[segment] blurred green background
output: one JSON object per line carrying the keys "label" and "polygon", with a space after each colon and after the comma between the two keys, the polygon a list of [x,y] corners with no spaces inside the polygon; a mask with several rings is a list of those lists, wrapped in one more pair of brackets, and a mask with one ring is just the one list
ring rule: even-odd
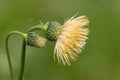
{"label": "blurred green background", "polygon": [[[0,0],[0,80],[9,80],[9,72],[7,60],[5,52],[5,38],[7,33],[14,30],[24,32],[29,28],[34,25],[39,23],[41,21],[44,23],[48,21],[57,21],[61,23],[62,25],[66,18],[67,18],[71,17],[78,12],[81,13],[78,15],[87,15],[90,21],[90,27],[89,25],[90,31],[89,38],[85,47],[85,48],[77,61],[73,63],[69,66],[58,65],[57,62],[54,62],[53,55],[53,51],[55,43],[53,42],[49,42],[48,40],[46,47],[41,49],[39,48],[27,47],[25,69],[24,76],[23,80],[120,80],[120,0]],[[14,35],[9,39],[10,55],[11,56],[14,69],[14,71],[15,79],[18,75],[18,71],[20,63],[20,56],[22,39],[20,36]],[[40,34],[43,32],[39,32]]]}

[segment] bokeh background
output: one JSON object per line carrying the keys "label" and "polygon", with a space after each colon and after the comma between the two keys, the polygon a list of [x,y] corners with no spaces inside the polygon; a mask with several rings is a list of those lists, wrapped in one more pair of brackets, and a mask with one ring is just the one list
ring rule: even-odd
{"label": "bokeh background", "polygon": [[[55,43],[56,42],[50,42],[48,41],[45,48],[39,48],[27,47],[24,77],[23,80],[120,80],[120,0],[0,0],[0,80],[9,80],[9,72],[7,60],[5,52],[5,38],[7,33],[14,30],[25,32],[27,31],[27,29],[34,25],[39,24],[41,20],[44,23],[48,21],[57,21],[63,24],[65,20],[66,19],[71,17],[79,11],[79,15],[87,15],[90,21],[90,27],[89,25],[90,31],[89,38],[86,45],[84,50],[77,61],[73,63],[72,64],[71,66],[67,66],[59,65],[54,61],[53,56],[53,51]],[[20,58],[22,41],[22,37],[15,35],[9,39],[9,41],[10,55],[13,63],[14,71],[15,78],[17,78],[20,64]],[[43,32],[37,32],[43,36]]]}

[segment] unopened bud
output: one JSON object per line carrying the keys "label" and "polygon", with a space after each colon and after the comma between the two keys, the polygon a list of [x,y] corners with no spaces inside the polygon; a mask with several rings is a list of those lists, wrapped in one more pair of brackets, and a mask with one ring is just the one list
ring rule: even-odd
{"label": "unopened bud", "polygon": [[33,32],[29,32],[27,35],[27,45],[34,47],[36,47],[40,48],[45,47],[46,41],[46,39]]}

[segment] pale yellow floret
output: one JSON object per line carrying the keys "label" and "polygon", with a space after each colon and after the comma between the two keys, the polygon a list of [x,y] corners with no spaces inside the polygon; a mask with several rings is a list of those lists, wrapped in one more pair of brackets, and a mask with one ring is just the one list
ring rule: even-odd
{"label": "pale yellow floret", "polygon": [[66,64],[69,65],[71,64],[71,61],[75,61],[79,56],[78,55],[82,50],[86,42],[87,36],[89,32],[88,28],[85,28],[85,26],[88,26],[89,22],[87,18],[85,17],[87,16],[82,16],[74,18],[75,16],[69,19],[69,20],[65,22],[63,26],[57,39],[57,40],[54,50],[54,56],[57,57],[59,63],[61,63],[62,62],[65,66]]}

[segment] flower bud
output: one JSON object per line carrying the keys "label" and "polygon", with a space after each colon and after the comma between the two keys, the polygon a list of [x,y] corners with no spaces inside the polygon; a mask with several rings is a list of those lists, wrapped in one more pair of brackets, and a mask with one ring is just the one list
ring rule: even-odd
{"label": "flower bud", "polygon": [[46,36],[48,40],[52,41],[56,41],[58,36],[60,32],[61,24],[57,22],[50,22],[49,21],[48,26],[46,33]]}
{"label": "flower bud", "polygon": [[29,32],[27,35],[27,45],[34,47],[36,47],[40,48],[45,47],[46,39],[33,32]]}

